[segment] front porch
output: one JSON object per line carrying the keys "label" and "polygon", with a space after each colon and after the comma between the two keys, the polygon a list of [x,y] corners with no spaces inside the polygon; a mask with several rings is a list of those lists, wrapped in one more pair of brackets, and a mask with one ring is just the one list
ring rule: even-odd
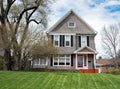
{"label": "front porch", "polygon": [[95,56],[97,55],[93,54],[74,54],[75,65],[75,69],[79,70],[80,69],[95,69],[96,68],[95,64],[96,66],[95,60]]}
{"label": "front porch", "polygon": [[74,55],[75,65],[75,69],[80,70],[81,70],[82,73],[83,69],[84,69],[85,71],[89,69],[93,70],[91,69],[96,69],[96,51],[95,51],[92,49],[86,46],[84,47],[79,49],[75,51],[73,55]]}

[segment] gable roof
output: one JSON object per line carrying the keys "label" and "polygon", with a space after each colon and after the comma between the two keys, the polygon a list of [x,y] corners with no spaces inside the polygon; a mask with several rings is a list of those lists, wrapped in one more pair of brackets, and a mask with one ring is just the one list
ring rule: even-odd
{"label": "gable roof", "polygon": [[111,59],[97,59],[96,62],[98,65],[113,65],[113,60]]}
{"label": "gable roof", "polygon": [[97,52],[93,49],[87,46],[83,46],[85,47],[82,47],[73,52],[73,53],[86,54],[97,54]]}
{"label": "gable roof", "polygon": [[57,23],[56,21],[56,25],[55,23],[50,29],[48,29],[47,33],[50,33],[51,32],[61,23],[72,13],[79,18],[79,20],[89,28],[89,31],[90,29],[93,34],[97,34],[97,32],[86,23],[85,22],[82,18],[81,18],[72,10],[71,10],[63,16],[60,20],[59,19]]}

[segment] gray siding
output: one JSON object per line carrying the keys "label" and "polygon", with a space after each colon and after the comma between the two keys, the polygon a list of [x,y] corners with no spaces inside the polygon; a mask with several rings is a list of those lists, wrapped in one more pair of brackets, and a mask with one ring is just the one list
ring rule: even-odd
{"label": "gray siding", "polygon": [[[72,12],[67,18],[62,21],[62,23],[60,23],[57,27],[53,29],[50,33],[74,33],[87,34],[95,34],[95,32],[91,30],[91,29],[87,24],[74,14]],[[72,22],[71,21],[76,23],[76,27],[74,28],[68,28],[68,22]]]}

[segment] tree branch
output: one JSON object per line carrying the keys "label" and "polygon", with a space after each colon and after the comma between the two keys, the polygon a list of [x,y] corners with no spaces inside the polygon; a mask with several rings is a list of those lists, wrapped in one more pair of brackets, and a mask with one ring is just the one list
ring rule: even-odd
{"label": "tree branch", "polygon": [[11,1],[13,0],[7,0],[7,5],[8,3],[6,10],[6,18],[8,14],[11,7],[16,0]]}
{"label": "tree branch", "polygon": [[39,22],[34,19],[30,19],[32,20],[29,20],[29,23],[33,21],[34,22],[37,24],[40,24],[42,21],[43,20],[39,21]]}
{"label": "tree branch", "polygon": [[37,9],[39,7],[36,7],[28,17],[28,21],[30,18]]}
{"label": "tree branch", "polygon": [[24,13],[27,11],[37,8],[37,6],[32,6],[34,7],[30,7],[23,10],[20,14],[17,22],[15,28],[15,35],[17,32],[17,30],[19,26],[21,20]]}

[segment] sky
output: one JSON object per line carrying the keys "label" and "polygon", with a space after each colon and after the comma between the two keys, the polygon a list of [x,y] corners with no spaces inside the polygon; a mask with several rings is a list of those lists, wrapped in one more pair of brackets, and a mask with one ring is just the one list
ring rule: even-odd
{"label": "sky", "polygon": [[108,26],[112,24],[115,24],[120,23],[120,0],[55,0],[55,2],[51,4],[50,8],[52,12],[49,15],[49,21],[48,23],[50,28],[53,25],[69,11],[72,9],[74,12],[78,14],[78,16],[79,16],[87,23],[96,31],[97,31],[97,36],[95,38],[96,49],[98,53],[98,57],[99,56],[105,57],[107,55],[104,55],[103,50],[104,50],[101,45],[101,30],[102,30],[104,26]]}

